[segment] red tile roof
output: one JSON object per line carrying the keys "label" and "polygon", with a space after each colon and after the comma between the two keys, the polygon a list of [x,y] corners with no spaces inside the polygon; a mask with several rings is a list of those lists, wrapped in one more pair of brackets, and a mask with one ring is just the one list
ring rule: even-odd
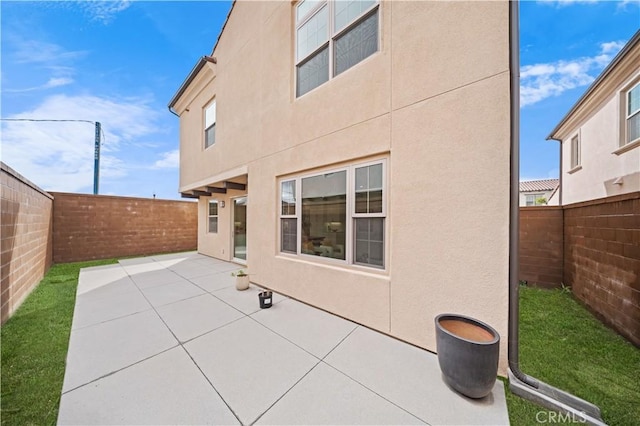
{"label": "red tile roof", "polygon": [[519,192],[544,191],[553,191],[558,187],[559,183],[559,179],[545,179],[541,180],[521,181],[519,184]]}

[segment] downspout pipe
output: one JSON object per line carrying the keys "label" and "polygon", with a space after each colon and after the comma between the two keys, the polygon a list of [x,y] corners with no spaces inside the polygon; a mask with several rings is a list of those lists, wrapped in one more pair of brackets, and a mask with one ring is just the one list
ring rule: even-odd
{"label": "downspout pipe", "polygon": [[515,394],[521,397],[532,401],[544,407],[570,415],[573,420],[584,422],[594,425],[606,425],[602,420],[600,410],[597,406],[527,375],[519,369],[519,264],[518,260],[519,244],[519,148],[520,119],[519,30],[519,1],[509,1],[510,84],[511,96],[510,114],[511,118],[510,135],[511,139],[510,178],[509,268],[509,300],[508,323],[508,371],[510,390]]}

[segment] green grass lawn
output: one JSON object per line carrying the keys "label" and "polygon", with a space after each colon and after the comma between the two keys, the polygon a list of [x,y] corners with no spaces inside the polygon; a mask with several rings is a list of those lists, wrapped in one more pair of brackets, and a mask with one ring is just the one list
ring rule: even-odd
{"label": "green grass lawn", "polygon": [[[611,425],[640,425],[640,350],[603,325],[577,302],[569,291],[563,289],[547,290],[520,286],[520,366],[524,373],[595,404],[601,408],[604,421]],[[514,425],[536,424],[536,415],[542,408],[507,392],[510,421]]]}
{"label": "green grass lawn", "polygon": [[65,363],[75,300],[79,270],[85,267],[117,263],[114,260],[94,261],[54,265],[38,286],[9,320],[1,327],[1,394],[0,401],[2,425],[43,425],[56,423],[65,367]]}

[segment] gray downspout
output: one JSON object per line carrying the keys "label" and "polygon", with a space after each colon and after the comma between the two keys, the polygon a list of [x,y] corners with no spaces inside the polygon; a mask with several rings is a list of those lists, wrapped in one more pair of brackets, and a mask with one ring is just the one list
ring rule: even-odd
{"label": "gray downspout", "polygon": [[570,415],[572,420],[597,425],[605,425],[601,417],[600,410],[597,406],[566,392],[549,385],[525,374],[519,369],[519,281],[518,277],[519,223],[519,133],[520,108],[519,99],[520,95],[519,58],[519,1],[509,1],[510,45],[511,134],[510,195],[509,254],[509,301],[508,324],[508,359],[509,369],[508,373],[510,389],[513,393],[521,397],[532,401],[544,407]]}

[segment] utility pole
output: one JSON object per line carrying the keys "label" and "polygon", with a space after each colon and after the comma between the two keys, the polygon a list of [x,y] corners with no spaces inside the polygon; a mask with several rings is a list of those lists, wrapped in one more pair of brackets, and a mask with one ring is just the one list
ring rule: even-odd
{"label": "utility pole", "polygon": [[101,122],[95,122],[95,144],[94,167],[94,185],[93,194],[97,196],[99,189],[99,174],[100,154],[101,132]]}

